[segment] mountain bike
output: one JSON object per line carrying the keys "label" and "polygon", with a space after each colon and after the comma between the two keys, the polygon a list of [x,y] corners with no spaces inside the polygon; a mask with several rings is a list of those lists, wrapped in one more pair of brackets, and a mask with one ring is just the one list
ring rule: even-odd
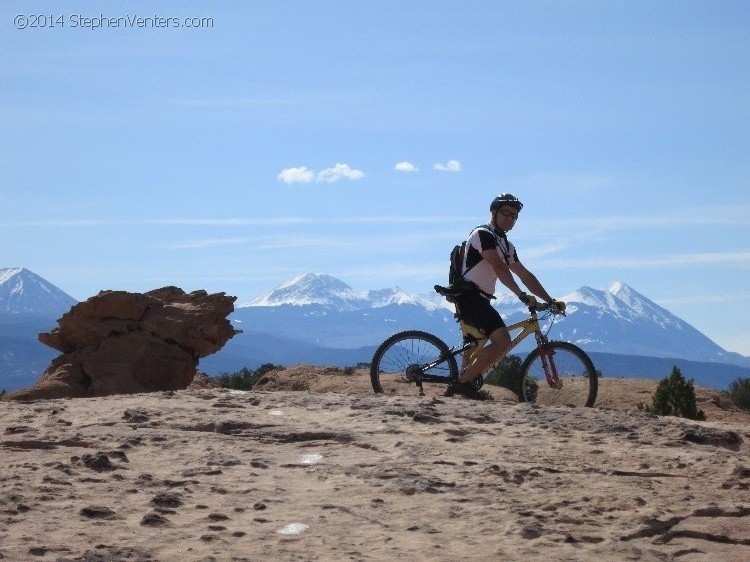
{"label": "mountain bike", "polygon": [[[547,335],[557,314],[563,314],[553,305],[541,303],[529,308],[530,317],[508,326],[509,332],[520,331],[512,340],[508,352],[533,333],[537,345],[523,361],[518,378],[509,385],[520,401],[547,405],[566,405],[576,407],[593,407],[598,389],[597,373],[591,360],[583,350],[571,343],[560,341],[549,341]],[[488,340],[465,334],[463,345],[449,348],[441,339],[427,332],[414,330],[398,333],[388,338],[377,349],[371,362],[371,383],[376,394],[425,396],[425,389],[431,394],[444,394],[439,389],[457,377],[459,373],[456,357],[464,354],[465,363],[469,365]],[[540,321],[552,318],[546,333],[542,332]],[[483,377],[478,377],[474,383],[477,390],[483,385]],[[537,312],[544,312],[539,318]]]}

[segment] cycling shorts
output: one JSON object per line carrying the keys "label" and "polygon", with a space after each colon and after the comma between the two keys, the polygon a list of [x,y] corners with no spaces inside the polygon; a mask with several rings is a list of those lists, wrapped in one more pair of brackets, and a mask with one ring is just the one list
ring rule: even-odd
{"label": "cycling shorts", "polygon": [[490,334],[499,328],[504,328],[505,325],[499,313],[491,304],[490,300],[482,296],[478,293],[469,293],[456,297],[455,303],[461,323],[471,326],[480,332],[485,338],[490,336]]}

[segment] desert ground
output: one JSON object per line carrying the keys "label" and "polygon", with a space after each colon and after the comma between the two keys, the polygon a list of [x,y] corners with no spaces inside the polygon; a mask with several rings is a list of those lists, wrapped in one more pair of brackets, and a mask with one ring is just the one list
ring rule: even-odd
{"label": "desert ground", "polygon": [[596,408],[584,409],[518,404],[512,396],[494,388],[495,401],[476,402],[457,397],[375,396],[366,373],[299,366],[270,374],[251,392],[193,386],[185,391],[32,402],[0,401],[0,560],[170,561],[277,560],[680,560],[750,561],[750,415],[733,407],[719,392],[697,388],[699,404],[709,419],[705,422],[651,416],[636,409],[638,401],[648,402],[658,381],[602,378]]}

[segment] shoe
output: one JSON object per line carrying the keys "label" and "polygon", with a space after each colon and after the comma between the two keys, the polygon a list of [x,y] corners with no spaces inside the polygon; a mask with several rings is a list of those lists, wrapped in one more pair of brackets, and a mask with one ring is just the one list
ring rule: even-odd
{"label": "shoe", "polygon": [[456,394],[462,395],[469,399],[480,400],[484,399],[477,389],[473,382],[463,383],[453,379],[449,384],[445,394],[446,397],[450,397]]}

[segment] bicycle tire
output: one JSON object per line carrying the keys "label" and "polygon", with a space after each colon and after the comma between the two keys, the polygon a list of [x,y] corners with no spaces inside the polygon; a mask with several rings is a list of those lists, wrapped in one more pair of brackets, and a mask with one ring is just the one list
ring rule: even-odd
{"label": "bicycle tire", "polygon": [[597,373],[591,360],[583,350],[571,343],[552,340],[545,345],[545,350],[552,353],[551,357],[562,385],[558,389],[548,383],[542,361],[540,348],[534,349],[527,357],[521,367],[521,382],[518,394],[520,402],[531,402],[543,405],[557,406],[592,407],[596,400],[598,389]]}
{"label": "bicycle tire", "polygon": [[371,362],[371,383],[376,394],[393,395],[409,395],[416,396],[420,395],[415,378],[415,371],[409,372],[409,368],[444,358],[442,362],[423,373],[438,380],[422,381],[422,387],[426,395],[435,395],[444,393],[445,387],[451,377],[458,377],[457,363],[448,346],[436,336],[422,331],[412,330],[395,334],[387,339],[377,349]]}

